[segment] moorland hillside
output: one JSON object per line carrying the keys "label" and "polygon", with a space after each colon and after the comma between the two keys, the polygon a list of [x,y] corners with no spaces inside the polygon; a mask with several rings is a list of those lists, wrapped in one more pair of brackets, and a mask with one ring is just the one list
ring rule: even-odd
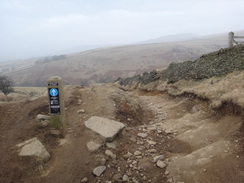
{"label": "moorland hillside", "polygon": [[32,59],[17,65],[14,63],[9,65],[9,64],[0,67],[4,70],[4,74],[6,74],[12,78],[17,86],[45,86],[47,78],[54,75],[58,75],[62,77],[66,84],[70,84],[87,85],[91,81],[102,83],[111,82],[120,77],[128,77],[150,71],[154,69],[165,68],[172,62],[178,63],[189,60],[194,60],[198,58],[203,54],[218,50],[227,46],[227,42],[228,34],[222,34],[220,35],[214,35],[186,41],[176,42],[153,43],[149,44],[140,44],[103,48],[95,49],[78,53],[40,58]]}

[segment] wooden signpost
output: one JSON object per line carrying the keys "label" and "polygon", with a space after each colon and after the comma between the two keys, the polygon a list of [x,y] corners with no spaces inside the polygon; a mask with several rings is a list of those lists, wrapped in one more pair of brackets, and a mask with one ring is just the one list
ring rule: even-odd
{"label": "wooden signpost", "polygon": [[47,84],[49,100],[49,106],[50,116],[51,128],[55,130],[59,131],[62,136],[65,137],[66,129],[65,110],[64,103],[63,86],[61,77],[57,76],[52,76],[47,80]]}

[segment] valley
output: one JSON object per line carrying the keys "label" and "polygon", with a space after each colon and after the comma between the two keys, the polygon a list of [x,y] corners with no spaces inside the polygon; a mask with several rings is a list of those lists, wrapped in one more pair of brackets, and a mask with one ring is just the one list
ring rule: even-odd
{"label": "valley", "polygon": [[[207,44],[205,40],[195,40],[191,42],[186,42],[140,45],[134,45],[99,49],[67,55],[60,60],[45,59],[38,63],[33,60],[29,60],[18,69],[14,68],[3,73],[10,75],[16,85],[15,92],[8,94],[9,103],[4,95],[0,93],[0,164],[0,182],[7,183],[44,183],[48,182],[57,183],[114,183],[118,182],[139,183],[149,182],[154,183],[224,183],[239,183],[244,182],[244,81],[244,45],[236,46],[229,48],[222,48],[224,41],[220,39],[221,44]],[[65,138],[50,127],[50,116],[48,95],[46,86],[47,78],[52,75],[62,76],[64,83],[65,118],[67,125]],[[107,133],[114,136],[106,137]],[[90,127],[94,122],[96,127]]]}
{"label": "valley", "polygon": [[92,81],[100,83],[106,83],[115,81],[119,77],[129,77],[157,69],[166,68],[172,62],[176,63],[198,59],[201,55],[227,47],[228,38],[227,33],[225,34],[207,36],[190,40],[175,42],[167,42],[144,44],[136,44],[101,48],[63,55],[59,55],[40,58],[34,58],[17,62],[12,62],[0,63],[1,72],[11,78],[14,82],[16,86],[46,86],[46,81],[48,77],[55,75],[61,76],[64,80],[65,84],[87,85]]}

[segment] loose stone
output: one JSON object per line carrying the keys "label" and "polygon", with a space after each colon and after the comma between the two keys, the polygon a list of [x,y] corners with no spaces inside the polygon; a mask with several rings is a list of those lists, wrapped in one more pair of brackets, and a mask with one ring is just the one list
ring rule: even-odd
{"label": "loose stone", "polygon": [[148,130],[154,131],[158,129],[154,126],[150,126],[152,127],[148,127]]}
{"label": "loose stone", "polygon": [[150,149],[149,148],[148,153],[156,153],[158,151],[155,149]]}
{"label": "loose stone", "polygon": [[148,135],[145,133],[138,133],[137,136],[144,138],[146,138]]}
{"label": "loose stone", "polygon": [[37,121],[40,122],[41,126],[46,127],[50,125],[50,116],[46,115],[38,114],[36,118]]}
{"label": "loose stone", "polygon": [[112,143],[106,143],[107,148],[114,149],[116,149],[116,144]]}
{"label": "loose stone", "polygon": [[160,168],[165,168],[167,166],[163,161],[159,160],[157,162],[157,166]]}
{"label": "loose stone", "polygon": [[141,159],[143,157],[141,156],[136,156],[136,159]]}
{"label": "loose stone", "polygon": [[84,178],[79,182],[81,183],[88,182],[88,178],[86,177]]}
{"label": "loose stone", "polygon": [[113,178],[114,181],[118,181],[123,178],[122,177],[121,173],[118,173],[114,175]]}
{"label": "loose stone", "polygon": [[148,140],[148,144],[151,145],[156,145],[156,142],[151,140]]}
{"label": "loose stone", "polygon": [[100,167],[96,167],[93,171],[93,174],[99,177],[101,174],[102,176],[102,174],[106,169],[106,167],[104,166],[98,166]]}
{"label": "loose stone", "polygon": [[173,133],[172,130],[165,130],[166,135],[167,134],[169,134]]}
{"label": "loose stone", "polygon": [[78,105],[81,105],[82,104],[82,100],[80,99],[78,99]]}
{"label": "loose stone", "polygon": [[84,113],[85,113],[85,110],[83,109],[80,110],[79,111],[78,109],[77,114]]}
{"label": "loose stone", "polygon": [[36,118],[37,121],[41,121],[50,120],[50,116],[46,115],[38,114]]}
{"label": "loose stone", "polygon": [[122,180],[124,181],[128,181],[129,179],[129,177],[125,174],[124,176],[123,174]]}
{"label": "loose stone", "polygon": [[193,114],[198,112],[199,111],[196,107],[195,105],[191,110],[192,115]]}
{"label": "loose stone", "polygon": [[162,155],[158,155],[160,156],[156,156],[153,158],[153,162],[157,162],[159,160],[165,159],[163,158],[166,156]]}
{"label": "loose stone", "polygon": [[141,155],[141,152],[140,151],[136,151],[135,150],[134,155],[137,156]]}
{"label": "loose stone", "polygon": [[101,146],[101,144],[98,144],[92,141],[91,141],[87,143],[87,147],[90,152],[94,152],[98,150]]}
{"label": "loose stone", "polygon": [[113,159],[116,159],[116,155],[111,152],[113,151],[107,150],[105,152],[106,156],[107,155]]}

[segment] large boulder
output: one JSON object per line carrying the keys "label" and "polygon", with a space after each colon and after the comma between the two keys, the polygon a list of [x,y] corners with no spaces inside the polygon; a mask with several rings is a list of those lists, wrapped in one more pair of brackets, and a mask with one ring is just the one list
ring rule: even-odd
{"label": "large boulder", "polygon": [[25,141],[24,142],[17,145],[16,146],[20,148],[19,156],[32,156],[37,158],[37,160],[39,160],[43,162],[47,162],[51,157],[49,153],[41,142],[40,142],[36,137]]}
{"label": "large boulder", "polygon": [[94,116],[92,117],[86,121],[85,122],[85,126],[89,129],[100,135],[105,141],[110,141],[110,142],[114,140],[115,136],[122,131],[125,126],[123,123],[116,121],[105,118]]}

